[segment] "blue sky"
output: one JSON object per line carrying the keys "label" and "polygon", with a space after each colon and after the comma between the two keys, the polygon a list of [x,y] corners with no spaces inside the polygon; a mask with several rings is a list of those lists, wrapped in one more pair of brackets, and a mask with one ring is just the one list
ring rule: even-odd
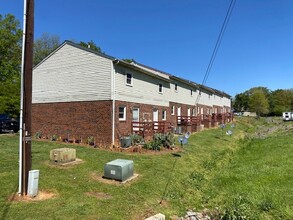
{"label": "blue sky", "polygon": [[[201,83],[203,79],[229,5],[231,0],[126,0],[122,1],[116,0],[35,0],[35,39],[39,38],[44,32],[60,36],[60,40],[88,41],[93,40],[105,53],[120,59],[131,58],[139,62],[180,77]],[[208,79],[206,85],[223,91],[233,96],[256,86],[263,86],[272,90],[293,88],[293,0],[237,0],[224,36]],[[23,11],[23,0],[0,0],[0,14],[4,15],[8,13],[15,15],[22,25]]]}

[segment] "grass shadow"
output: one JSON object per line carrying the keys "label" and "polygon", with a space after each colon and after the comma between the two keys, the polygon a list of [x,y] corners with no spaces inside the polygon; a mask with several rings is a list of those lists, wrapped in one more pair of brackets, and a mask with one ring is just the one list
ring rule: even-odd
{"label": "grass shadow", "polygon": [[8,213],[12,202],[14,201],[16,196],[18,195],[17,192],[18,190],[18,186],[15,187],[14,185],[13,189],[15,190],[12,190],[13,192],[12,196],[7,200],[6,201],[2,208],[2,215],[0,219],[6,219]]}

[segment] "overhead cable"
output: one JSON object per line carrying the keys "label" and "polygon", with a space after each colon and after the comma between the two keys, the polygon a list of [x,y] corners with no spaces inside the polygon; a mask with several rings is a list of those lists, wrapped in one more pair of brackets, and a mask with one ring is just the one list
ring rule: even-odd
{"label": "overhead cable", "polygon": [[227,12],[222,26],[220,32],[215,46],[211,57],[207,68],[205,73],[204,78],[201,85],[199,89],[199,92],[196,99],[195,104],[195,105],[198,104],[201,94],[202,87],[206,84],[208,78],[213,65],[215,59],[219,48],[221,44],[223,36],[227,27],[227,25],[231,16],[233,10],[236,2],[236,0],[231,0],[229,7]]}

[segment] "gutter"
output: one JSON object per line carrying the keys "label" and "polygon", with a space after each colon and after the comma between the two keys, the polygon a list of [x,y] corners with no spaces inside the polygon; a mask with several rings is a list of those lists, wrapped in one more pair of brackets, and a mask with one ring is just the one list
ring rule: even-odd
{"label": "gutter", "polygon": [[[112,146],[116,145],[115,144],[115,85],[116,87],[115,82],[115,77],[114,62],[112,62],[111,65],[112,82]],[[117,65],[119,62],[118,60],[118,62]]]}

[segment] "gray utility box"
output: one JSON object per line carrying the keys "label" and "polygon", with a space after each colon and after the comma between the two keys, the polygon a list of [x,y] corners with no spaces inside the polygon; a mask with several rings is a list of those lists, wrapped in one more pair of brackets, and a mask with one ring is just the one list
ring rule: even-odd
{"label": "gray utility box", "polygon": [[121,147],[124,148],[129,148],[127,147],[131,146],[131,138],[129,137],[122,137],[120,140],[121,144]]}
{"label": "gray utility box", "polygon": [[107,163],[106,164],[104,168],[104,177],[109,179],[113,179],[121,181],[124,181],[128,179],[133,176],[133,170],[134,164],[132,160],[117,159]]}
{"label": "gray utility box", "polygon": [[55,162],[56,163],[65,163],[73,161],[77,160],[76,159],[76,150],[71,148],[61,148],[57,149],[54,149],[50,151],[50,160]]}
{"label": "gray utility box", "polygon": [[28,190],[28,194],[30,197],[34,197],[37,196],[38,192],[39,173],[39,170],[31,170],[30,172],[29,170],[28,181],[28,187],[27,192]]}

